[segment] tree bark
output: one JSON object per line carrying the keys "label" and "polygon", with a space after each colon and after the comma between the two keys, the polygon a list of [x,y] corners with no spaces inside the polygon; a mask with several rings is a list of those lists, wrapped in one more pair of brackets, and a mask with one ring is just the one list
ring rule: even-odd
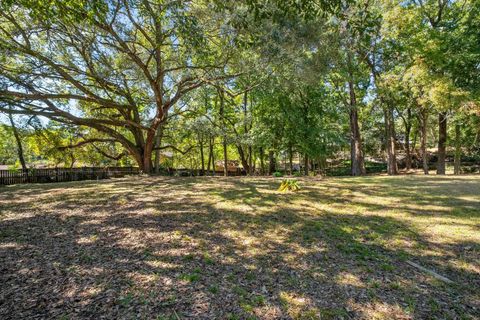
{"label": "tree bark", "polygon": [[251,174],[254,175],[256,174],[256,156],[253,152],[252,155],[252,157],[254,157],[253,161],[252,159]]}
{"label": "tree bark", "polygon": [[215,142],[215,138],[213,136],[212,140],[211,149],[212,167],[213,176],[216,176],[216,165],[214,149]]}
{"label": "tree bark", "polygon": [[445,175],[446,171],[446,166],[445,162],[446,158],[446,153],[447,131],[447,114],[444,112],[440,112],[438,120],[439,120],[438,127],[439,131],[438,150],[437,174],[441,175]]}
{"label": "tree bark", "polygon": [[226,129],[225,116],[224,112],[225,104],[224,93],[225,92],[221,91],[219,92],[220,96],[220,117],[222,122],[223,130],[222,144],[223,146],[224,166],[224,176],[227,177],[228,175],[228,151]]}
{"label": "tree bark", "polygon": [[425,176],[429,174],[429,167],[427,149],[427,132],[428,118],[428,114],[425,109],[422,109],[420,113],[420,125],[421,137],[420,141],[421,145],[420,146],[422,158],[422,165]]}
{"label": "tree bark", "polygon": [[352,176],[360,176],[366,174],[364,162],[362,145],[361,136],[360,130],[358,122],[358,114],[356,98],[353,81],[349,81],[348,84],[349,88],[350,102],[350,121],[351,159],[351,172]]}
{"label": "tree bark", "polygon": [[[245,151],[244,149],[241,145],[239,146],[242,151],[240,155],[241,156],[242,166],[243,166],[246,173],[246,174],[250,175],[251,173],[252,161],[252,146],[249,144],[247,148],[245,145],[246,149]],[[247,90],[244,94],[243,108],[244,116],[244,133],[246,136],[249,132],[248,115],[248,92]]]}
{"label": "tree bark", "polygon": [[228,152],[227,148],[228,148],[226,141],[226,137],[224,135],[223,140],[223,147],[224,165],[224,176],[227,177],[228,175]]}
{"label": "tree bark", "polygon": [[394,124],[393,113],[393,108],[386,106],[384,109],[385,126],[386,136],[387,163],[387,171],[389,175],[398,175],[398,170],[396,158],[396,149],[395,144],[396,144]]}
{"label": "tree bark", "polygon": [[207,166],[207,171],[210,175],[211,173],[211,161],[213,149],[211,138],[210,136],[208,140],[209,146],[209,150]]}
{"label": "tree bark", "polygon": [[304,157],[304,172],[305,176],[308,176],[309,174],[309,158],[307,154],[305,154]]}
{"label": "tree bark", "polygon": [[203,145],[204,144],[203,140],[203,136],[201,135],[199,135],[199,145],[201,161],[201,176],[204,176],[205,174],[205,163]]}
{"label": "tree bark", "polygon": [[[417,154],[416,150],[417,141],[419,133],[419,125],[414,132],[413,143],[411,146],[411,149],[413,153],[411,156],[413,157],[413,154]],[[416,162],[415,167],[416,168],[418,168],[418,164]],[[412,169],[413,167],[413,158],[412,160]]]}
{"label": "tree bark", "polygon": [[76,161],[73,151],[71,151],[70,154],[70,161],[71,159],[70,165],[70,169],[72,169],[73,168]]}
{"label": "tree bark", "polygon": [[276,162],[275,155],[273,150],[270,150],[269,153],[269,174],[272,175],[275,171],[276,173]]}
{"label": "tree bark", "polygon": [[23,147],[21,139],[14,121],[13,119],[12,112],[8,114],[14,136],[17,146],[17,154],[23,170],[27,170],[26,160],[25,162]]}
{"label": "tree bark", "polygon": [[290,144],[289,151],[289,165],[290,175],[293,175],[293,149],[291,145]]}
{"label": "tree bark", "polygon": [[161,124],[157,130],[157,132],[155,140],[155,160],[154,165],[155,173],[160,173],[160,167],[161,149],[160,151],[162,136],[163,138],[163,130],[164,126],[162,125]]}
{"label": "tree bark", "polygon": [[159,174],[160,172],[160,161],[161,155],[160,150],[155,150],[155,155],[154,170],[156,174]]}
{"label": "tree bark", "polygon": [[251,175],[252,175],[254,170],[253,167],[253,154],[252,147],[250,144],[248,147],[248,161],[249,169],[248,174]]}
{"label": "tree bark", "polygon": [[248,161],[248,160],[246,157],[244,150],[241,145],[237,145],[237,149],[241,160],[242,165],[246,173],[247,171],[247,174],[250,170],[250,167]]}
{"label": "tree bark", "polygon": [[412,169],[412,159],[410,143],[410,137],[412,125],[411,121],[412,117],[411,108],[407,108],[407,118],[405,122],[405,141],[406,161],[406,170],[408,171]]}
{"label": "tree bark", "polygon": [[261,171],[261,175],[265,175],[265,170],[264,155],[264,151],[263,147],[260,147],[260,159]]}
{"label": "tree bark", "polygon": [[141,168],[142,172],[148,174],[152,173],[153,165],[152,160],[153,146],[146,146],[146,148],[143,153],[143,165]]}
{"label": "tree bark", "polygon": [[454,174],[456,175],[460,175],[461,173],[461,158],[462,152],[461,148],[462,144],[461,138],[462,140],[461,133],[461,126],[458,122],[455,126],[455,148],[454,169]]}

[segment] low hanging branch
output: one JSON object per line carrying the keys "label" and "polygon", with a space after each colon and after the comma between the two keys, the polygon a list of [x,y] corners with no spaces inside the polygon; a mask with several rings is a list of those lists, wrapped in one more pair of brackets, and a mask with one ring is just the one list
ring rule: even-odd
{"label": "low hanging branch", "polygon": [[92,145],[97,151],[98,152],[105,157],[110,159],[113,160],[117,161],[121,159],[126,156],[127,156],[127,153],[125,151],[119,154],[120,155],[113,156],[108,154],[102,150],[94,144],[92,142]]}
{"label": "low hanging branch", "polygon": [[169,145],[165,146],[154,148],[154,150],[160,150],[169,149],[169,148],[174,150],[182,154],[183,155],[187,154],[192,148],[193,150],[193,146],[191,146],[187,149],[184,151],[172,145]]}
{"label": "low hanging branch", "polygon": [[107,153],[97,146],[96,147],[95,142],[112,143],[118,142],[113,139],[91,138],[93,139],[86,139],[75,144],[73,144],[65,146],[62,146],[55,148],[61,151],[68,149],[78,148],[86,145],[89,144],[94,148],[102,155],[107,158],[117,161],[121,159],[127,155],[125,151],[117,155],[111,155]]}
{"label": "low hanging branch", "polygon": [[58,150],[63,151],[67,149],[71,149],[81,147],[87,144],[92,144],[96,142],[104,142],[113,143],[117,141],[113,139],[91,138],[93,139],[88,139],[78,142],[78,143],[65,146],[61,146],[57,147]]}

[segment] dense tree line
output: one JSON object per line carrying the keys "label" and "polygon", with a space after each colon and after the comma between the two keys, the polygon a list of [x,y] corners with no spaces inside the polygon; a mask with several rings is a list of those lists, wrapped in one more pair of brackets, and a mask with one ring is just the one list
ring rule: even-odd
{"label": "dense tree line", "polygon": [[[389,174],[398,174],[399,167],[421,167],[427,175],[431,159],[435,157],[437,173],[444,175],[446,159],[450,153],[455,157],[455,172],[460,173],[461,157],[480,158],[480,3],[474,0],[452,1],[447,0],[287,1],[140,0],[90,1],[84,0],[50,1],[3,1],[0,16],[0,110],[2,114],[0,161],[6,163],[19,161],[23,167],[42,159],[68,166],[79,164],[136,164],[145,172],[153,172],[163,166],[196,168],[203,174],[213,171],[216,163],[222,160],[225,174],[230,160],[238,160],[247,173],[271,173],[277,170],[309,172],[327,167],[329,163],[349,163],[353,176],[366,174],[366,163],[375,160],[385,160]],[[168,151],[168,159],[160,159]]]}

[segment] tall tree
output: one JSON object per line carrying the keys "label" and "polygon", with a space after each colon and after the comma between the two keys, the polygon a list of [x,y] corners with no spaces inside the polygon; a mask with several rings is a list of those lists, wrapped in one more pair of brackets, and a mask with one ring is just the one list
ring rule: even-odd
{"label": "tall tree", "polygon": [[24,155],[24,150],[22,140],[14,120],[13,116],[11,112],[9,112],[8,115],[9,120],[12,131],[16,142],[18,158],[22,167],[23,171],[28,169],[26,163]]}
{"label": "tall tree", "polygon": [[42,17],[50,3],[43,5],[36,2],[23,1],[6,8],[0,14],[0,53],[7,58],[0,62],[0,79],[4,84],[0,91],[3,100],[16,101],[14,113],[39,115],[63,123],[89,127],[106,135],[123,146],[137,162],[143,171],[152,172],[152,158],[157,130],[165,124],[167,112],[192,90],[217,80],[231,77],[226,66],[235,34],[224,31],[228,26],[222,23],[224,16],[210,12],[203,1],[190,2],[176,1],[134,1],[118,0],[104,3],[98,11],[85,6],[69,7],[70,2],[54,1],[54,6],[65,14]]}

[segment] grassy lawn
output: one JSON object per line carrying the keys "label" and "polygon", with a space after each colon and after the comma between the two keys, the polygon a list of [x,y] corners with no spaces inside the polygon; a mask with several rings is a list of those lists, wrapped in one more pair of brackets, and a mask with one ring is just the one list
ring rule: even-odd
{"label": "grassy lawn", "polygon": [[[25,185],[0,188],[0,319],[56,318],[61,319],[89,318],[131,319],[479,319],[480,308],[480,176],[403,176],[354,178],[302,179],[299,193],[280,193],[276,191],[281,180],[270,178],[129,178],[113,180],[42,185]],[[453,280],[455,284],[447,284],[407,264],[407,259]]]}

